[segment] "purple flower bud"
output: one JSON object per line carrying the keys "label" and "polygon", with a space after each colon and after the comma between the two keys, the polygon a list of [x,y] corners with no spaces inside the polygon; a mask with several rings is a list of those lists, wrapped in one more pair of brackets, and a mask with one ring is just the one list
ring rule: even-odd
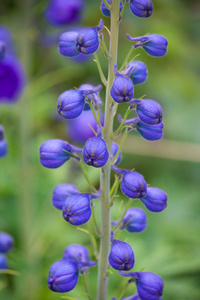
{"label": "purple flower bud", "polygon": [[146,195],[147,189],[147,184],[142,175],[135,171],[131,171],[125,170],[120,169],[114,166],[112,166],[113,170],[121,174],[122,174],[121,189],[122,191],[127,197],[135,199],[138,198],[142,198]]}
{"label": "purple flower bud", "polygon": [[59,184],[61,185],[57,185],[53,191],[52,199],[52,203],[54,207],[60,210],[62,210],[67,197],[70,195],[76,194],[80,192],[79,191],[74,185],[70,184]]}
{"label": "purple flower bud", "polygon": [[129,244],[122,241],[117,240],[113,240],[113,243],[111,247],[111,251],[109,257],[109,262],[112,267],[117,270],[123,270],[127,271],[133,268],[135,260],[133,251],[130,245]]}
{"label": "purple flower bud", "polygon": [[157,124],[151,125],[146,124],[140,121],[138,121],[135,125],[136,130],[140,133],[142,137],[148,140],[150,140],[152,141],[161,139],[163,136],[163,122]]}
{"label": "purple flower bud", "polygon": [[159,57],[166,55],[168,42],[167,40],[164,36],[156,34],[152,34],[144,36],[132,38],[131,36],[127,34],[127,38],[132,41],[137,41],[137,42],[134,46],[134,48],[141,47],[150,55],[152,56]]}
{"label": "purple flower bud", "polygon": [[74,57],[78,55],[79,55],[79,53],[76,49],[76,39],[78,35],[78,32],[70,31],[68,32],[66,32],[61,35],[59,41],[59,50],[60,54],[69,57]]}
{"label": "purple flower bud", "polygon": [[83,0],[50,0],[50,2],[47,7],[45,11],[45,16],[48,22],[53,26],[60,26],[73,23],[73,22],[77,22],[81,19],[82,11],[83,13],[84,4]]}
{"label": "purple flower bud", "polygon": [[91,210],[91,205],[90,200],[94,198],[98,198],[99,194],[98,195],[86,194],[79,194],[81,193],[74,195],[70,195],[66,200],[63,207],[63,218],[68,222],[73,225],[81,225],[85,223],[90,219],[92,211]]}
{"label": "purple flower bud", "polygon": [[6,256],[5,255],[0,253],[0,270],[4,270],[8,269],[8,265]]}
{"label": "purple flower bud", "polygon": [[0,85],[0,102],[5,103],[11,103],[17,101],[19,97],[20,97],[25,86],[26,81],[25,74],[23,67],[19,61],[15,56],[8,54],[3,58],[5,59],[0,60],[0,72],[1,76]]}
{"label": "purple flower bud", "polygon": [[6,43],[5,42],[0,40],[0,60],[1,60],[5,57],[6,49]]}
{"label": "purple flower bud", "polygon": [[72,290],[76,285],[78,281],[78,268],[76,264],[72,262],[64,260],[61,260],[56,262],[51,266],[49,270],[48,285],[49,289],[55,292],[62,293],[68,292]]}
{"label": "purple flower bud", "polygon": [[97,27],[89,28],[85,28],[81,30],[78,34],[76,41],[76,49],[80,52],[87,55],[96,52],[99,46],[99,40],[98,31],[100,31],[103,27],[103,20],[100,20],[100,22],[98,26]]}
{"label": "purple flower bud", "polygon": [[139,61],[134,61],[130,63],[122,73],[122,75],[127,76],[130,78],[134,85],[144,83],[146,81],[148,72],[146,65],[143,62]]}
{"label": "purple flower bud", "polygon": [[156,101],[152,100],[144,99],[146,100],[141,99],[139,104],[137,104],[136,109],[136,111],[141,121],[146,124],[151,125],[152,125],[163,122],[162,121],[163,113],[162,108]]}
{"label": "purple flower bud", "polygon": [[3,232],[0,232],[0,253],[8,253],[13,247],[14,241],[12,237],[12,236],[7,233]]}
{"label": "purple flower bud", "polygon": [[77,90],[69,90],[67,91],[66,91],[59,96],[57,104],[57,110],[59,114],[63,117],[67,119],[72,119],[78,117],[82,112],[84,107],[85,101],[84,103],[84,98],[83,93]]}
{"label": "purple flower bud", "polygon": [[88,268],[88,267],[95,266],[96,264],[96,262],[92,262],[90,258],[88,249],[86,247],[79,244],[72,244],[74,245],[69,245],[65,250],[63,255],[63,259],[66,260],[71,261],[76,263],[79,268],[82,272],[87,272]]}
{"label": "purple flower bud", "polygon": [[76,147],[71,145],[65,141],[58,139],[53,139],[45,142],[41,145],[40,150],[40,161],[43,166],[47,168],[57,168],[64,164],[67,160],[69,160],[71,156],[70,154],[75,152],[80,153],[82,152],[82,149]]}
{"label": "purple flower bud", "polygon": [[143,202],[147,209],[153,212],[159,212],[163,210],[167,207],[167,195],[165,192],[158,188],[154,187],[148,187],[147,190],[147,192],[144,198],[141,199],[142,203]]}
{"label": "purple flower bud", "polygon": [[[110,17],[110,11],[106,6],[103,0],[102,1],[101,6],[100,8],[103,15],[107,17]],[[122,1],[120,1],[120,6],[119,4],[120,9],[120,13],[122,11],[123,5]],[[112,0],[105,0],[110,4],[112,4]]]}
{"label": "purple flower bud", "polygon": [[[147,224],[146,215],[145,211],[139,208],[131,208],[129,209],[128,209],[122,221],[122,224],[121,229],[127,228],[126,229],[127,231],[132,232],[141,232],[146,228]],[[148,188],[147,189],[148,191]]]}
{"label": "purple flower bud", "polygon": [[126,277],[130,277],[135,278],[135,282],[137,287],[137,291],[139,296],[142,300],[158,300],[163,294],[164,283],[161,277],[156,274],[149,272],[132,272],[126,273],[119,271],[119,274]]}
{"label": "purple flower bud", "polygon": [[[69,138],[72,142],[76,142],[81,144],[85,143],[88,139],[95,136],[95,135],[90,126],[96,131],[97,131],[97,124],[95,119],[91,110],[84,110],[80,116],[74,119],[68,121],[67,130],[67,134]],[[101,115],[101,123],[102,127],[104,123],[104,117],[102,113]]]}
{"label": "purple flower bud", "polygon": [[134,91],[133,84],[131,80],[130,79],[123,76],[117,76],[114,81],[110,91],[112,97],[115,102],[120,103],[124,102],[128,102],[132,99]]}
{"label": "purple flower bud", "polygon": [[96,167],[103,167],[106,163],[109,157],[109,154],[106,146],[106,142],[100,137],[93,137],[95,138],[90,138],[85,144],[84,148],[83,149],[83,159],[86,164],[89,165]]}
{"label": "purple flower bud", "polygon": [[[90,84],[83,84],[77,89],[80,91],[84,93],[87,91],[89,91],[90,94],[90,91],[92,91],[96,89],[96,87]],[[89,94],[88,98],[91,100],[93,99],[95,103],[97,106],[101,106],[102,104],[101,97],[100,99],[99,92],[95,92],[97,93],[93,93],[91,97]]]}
{"label": "purple flower bud", "polygon": [[[112,141],[111,148],[111,160],[113,159],[117,152],[119,148],[119,145],[113,142]],[[117,158],[114,164],[115,165],[119,164],[122,158],[122,155],[120,151]]]}
{"label": "purple flower bud", "polygon": [[151,1],[152,0],[131,0],[130,3],[130,8],[133,14],[139,17],[146,18],[151,16],[153,12],[153,5]]}

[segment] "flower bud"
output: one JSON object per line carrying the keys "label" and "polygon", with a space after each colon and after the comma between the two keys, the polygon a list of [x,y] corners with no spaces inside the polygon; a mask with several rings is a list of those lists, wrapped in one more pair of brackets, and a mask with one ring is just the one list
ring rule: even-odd
{"label": "flower bud", "polygon": [[3,232],[0,232],[0,253],[8,253],[13,247],[14,241],[12,237],[12,236],[7,233]]}
{"label": "flower bud", "polygon": [[84,1],[82,0],[50,0],[50,1],[45,11],[45,16],[48,22],[53,26],[60,26],[77,22],[81,19],[81,15],[84,7]]}
{"label": "flower bud", "polygon": [[167,195],[165,192],[158,188],[154,187],[148,187],[147,190],[147,192],[144,198],[141,199],[141,200],[148,210],[152,211],[153,212],[159,212],[163,210],[167,207]]}
{"label": "flower bud", "polygon": [[0,40],[0,60],[2,60],[5,56],[6,50],[6,46],[5,42]]}
{"label": "flower bud", "polygon": [[120,169],[114,166],[112,166],[113,170],[121,174],[122,174],[121,189],[122,191],[127,197],[135,199],[138,198],[142,198],[146,195],[147,189],[147,184],[142,175],[135,171],[131,171],[125,170]]}
{"label": "flower bud", "polygon": [[68,31],[70,32],[66,32],[61,35],[59,41],[59,50],[60,54],[69,57],[74,57],[78,55],[79,55],[79,53],[76,49],[76,39],[78,35],[78,32]]}
{"label": "flower bud", "polygon": [[[102,103],[101,99],[99,95],[99,91],[96,91],[98,92],[92,94],[92,96],[88,95],[90,96],[86,96],[91,100],[93,99],[95,103],[97,106],[101,106],[102,104]],[[96,89],[96,87],[90,84],[83,84],[77,89],[80,91],[84,93],[87,91],[89,91],[90,94],[90,91],[92,91]],[[85,111],[85,106],[84,109]]]}
{"label": "flower bud", "polygon": [[112,267],[117,270],[123,270],[127,271],[133,268],[135,260],[133,251],[130,245],[129,244],[122,241],[117,240],[113,240],[113,243],[111,247],[111,251],[109,257],[109,262]]}
{"label": "flower bud", "polygon": [[139,132],[144,139],[150,140],[152,141],[161,139],[163,136],[163,122],[157,124],[151,125],[146,124],[141,121],[138,121],[135,125],[136,130]]}
{"label": "flower bud", "polygon": [[47,168],[57,168],[61,166],[68,160],[69,160],[72,155],[71,154],[75,152],[80,153],[82,152],[82,149],[76,147],[71,145],[65,141],[58,139],[52,139],[43,143],[40,147],[40,161],[43,166]]}
{"label": "flower bud", "polygon": [[92,195],[88,194],[78,194],[74,195],[70,195],[66,200],[63,206],[63,218],[68,222],[73,225],[81,225],[85,223],[90,219],[92,211],[91,210],[91,205],[90,200]]}
{"label": "flower bud", "polygon": [[[110,17],[110,11],[106,6],[103,0],[102,0],[100,9],[101,9],[102,14],[107,17]],[[121,0],[120,2],[120,6],[119,4],[120,11],[121,13],[123,6],[123,4]],[[112,4],[112,0],[104,0],[107,1],[110,5]]]}
{"label": "flower bud", "polygon": [[76,194],[80,192],[79,191],[74,185],[70,184],[59,184],[61,185],[57,185],[53,191],[52,199],[52,203],[54,207],[60,210],[62,210],[67,197],[70,195]]}
{"label": "flower bud", "polygon": [[123,76],[117,76],[114,80],[113,84],[111,88],[110,93],[114,101],[118,103],[127,102],[128,102],[132,99],[134,91],[133,84],[131,80],[130,79]]}
{"label": "flower bud", "polygon": [[100,22],[98,26],[97,27],[89,28],[85,28],[80,31],[76,39],[76,50],[80,52],[87,55],[96,52],[99,46],[99,40],[98,31],[100,31],[103,27],[103,20],[100,20]]}
{"label": "flower bud", "polygon": [[63,117],[67,119],[72,119],[78,117],[82,112],[85,104],[84,99],[83,93],[77,90],[69,90],[67,91],[66,91],[59,96],[57,104],[57,110],[59,114]]}
{"label": "flower bud", "polygon": [[135,279],[136,287],[137,285],[137,290],[139,297],[143,300],[158,300],[163,294],[164,283],[161,277],[156,274],[149,272],[132,272],[126,273],[119,271],[119,274],[126,277],[131,277]]}
{"label": "flower bud", "polygon": [[[97,123],[93,115],[92,110],[84,110],[80,116],[74,119],[69,120],[67,126],[67,135],[72,142],[76,142],[82,144],[83,144],[90,138],[94,137],[95,135],[91,128],[92,127],[96,132],[97,130]],[[101,118],[101,124],[103,127],[104,121],[104,117],[102,113],[100,114]]]}
{"label": "flower bud", "polygon": [[[147,224],[146,215],[145,211],[139,208],[132,208],[128,209],[122,221],[121,229],[127,228],[126,229],[127,231],[132,232],[141,232],[146,228]],[[148,191],[148,188],[147,189]]]}
{"label": "flower bud", "polygon": [[162,108],[156,101],[152,100],[144,99],[146,100],[141,99],[139,104],[137,104],[136,109],[136,111],[141,121],[146,124],[151,125],[152,125],[163,122],[162,121],[163,113]]}
{"label": "flower bud", "polygon": [[132,38],[130,35],[126,34],[127,38],[132,41],[137,41],[137,42],[134,46],[134,48],[141,47],[150,55],[152,56],[159,57],[166,55],[168,42],[167,40],[164,36],[156,34],[152,34],[144,36]]}
{"label": "flower bud", "polygon": [[8,146],[7,141],[3,139],[0,139],[0,157],[3,157],[7,155],[8,151],[8,148],[7,150]]}
{"label": "flower bud", "polygon": [[133,14],[139,17],[146,18],[151,16],[153,12],[153,5],[151,0],[131,0],[130,3],[130,8]]}
{"label": "flower bud", "polygon": [[48,285],[49,289],[55,292],[62,293],[68,292],[72,290],[76,285],[78,281],[78,268],[76,264],[72,262],[64,260],[61,260],[56,262],[51,266],[49,270]]}
{"label": "flower bud", "polygon": [[[111,160],[114,158],[119,148],[119,145],[113,142],[112,141],[111,148]],[[116,161],[114,162],[114,166],[115,165],[119,164],[122,158],[122,156],[121,151],[120,151],[117,158],[116,157]]]}
{"label": "flower bud", "polygon": [[96,167],[103,167],[106,163],[108,159],[109,155],[106,145],[106,142],[100,137],[93,137],[95,138],[90,138],[85,144],[84,148],[83,149],[83,159],[86,164],[89,165]]}
{"label": "flower bud", "polygon": [[126,68],[122,73],[122,75],[127,76],[130,78],[134,85],[144,83],[146,81],[148,72],[146,65],[142,62],[140,61],[132,61]]}
{"label": "flower bud", "polygon": [[6,256],[5,255],[0,253],[0,270],[4,270],[8,269],[8,265]]}
{"label": "flower bud", "polygon": [[66,247],[63,255],[63,259],[69,261],[71,261],[77,264],[77,265],[82,272],[87,272],[88,268],[88,267],[95,266],[96,264],[96,262],[91,262],[88,249],[86,247],[79,244],[74,244],[72,245],[68,245],[70,246]]}

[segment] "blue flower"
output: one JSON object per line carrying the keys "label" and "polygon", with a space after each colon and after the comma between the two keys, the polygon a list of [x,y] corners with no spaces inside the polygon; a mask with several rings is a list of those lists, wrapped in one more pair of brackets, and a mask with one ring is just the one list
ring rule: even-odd
{"label": "blue flower", "polygon": [[45,11],[45,16],[48,22],[53,26],[60,26],[80,21],[82,14],[84,6],[84,1],[82,0],[50,0],[50,1]]}
{"label": "blue flower", "polygon": [[74,57],[78,55],[79,55],[79,53],[76,49],[76,39],[78,35],[78,32],[70,31],[68,32],[64,32],[66,33],[61,34],[59,41],[59,50],[60,54],[61,54],[68,57]]}
{"label": "blue flower", "polygon": [[72,290],[76,285],[78,281],[78,269],[77,265],[73,262],[68,261],[64,260],[61,260],[56,262],[51,266],[49,270],[48,285],[49,289],[55,292],[62,293],[68,292]]}
{"label": "blue flower", "polygon": [[8,253],[13,247],[14,241],[12,237],[12,236],[7,233],[3,232],[0,232],[0,253]]}
{"label": "blue flower", "polygon": [[146,124],[141,121],[138,121],[135,125],[136,130],[140,133],[142,137],[148,140],[150,140],[152,141],[161,139],[163,136],[163,122],[157,123],[159,124],[150,125]]}
{"label": "blue flower", "polygon": [[142,17],[146,18],[151,16],[153,12],[153,5],[151,0],[131,0],[130,3],[130,8],[133,14],[139,17]]}
{"label": "blue flower", "polygon": [[148,272],[133,272],[125,273],[119,270],[119,274],[126,277],[132,277],[134,280],[136,284],[139,297],[143,300],[158,300],[163,294],[164,283],[161,277],[154,273]]}
{"label": "blue flower", "polygon": [[60,210],[62,210],[67,197],[70,195],[76,194],[80,192],[79,191],[74,185],[70,184],[65,184],[65,183],[56,186],[53,191],[52,199],[52,203],[54,207]]}
{"label": "blue flower", "polygon": [[3,270],[8,269],[8,265],[6,256],[5,255],[0,253],[0,270]]}
{"label": "blue flower", "polygon": [[84,148],[83,149],[83,159],[86,164],[97,168],[102,167],[106,164],[109,157],[109,154],[106,146],[106,142],[100,137],[93,137],[95,138],[90,138],[85,144]]}
{"label": "blue flower", "polygon": [[[101,9],[102,14],[105,16],[110,17],[110,11],[106,6],[103,0],[102,0],[100,9]],[[123,5],[122,1],[120,1],[120,6],[119,4],[120,9],[120,13],[122,11]],[[112,0],[104,0],[108,2],[108,4],[112,4]]]}
{"label": "blue flower", "polygon": [[134,85],[144,83],[146,81],[148,72],[146,65],[142,62],[140,61],[132,61],[126,68],[122,73],[122,75],[126,76],[130,78]]}
{"label": "blue flower", "polygon": [[41,145],[40,150],[40,161],[43,166],[47,168],[57,168],[63,165],[66,161],[70,159],[70,158],[74,152],[81,153],[82,149],[76,147],[71,145],[67,142],[59,139],[52,139],[47,141],[46,141]]}
{"label": "blue flower", "polygon": [[109,262],[112,267],[117,270],[123,270],[127,271],[133,268],[135,261],[133,250],[129,244],[122,241],[117,240],[113,240],[111,248],[111,251],[109,255]]}
{"label": "blue flower", "polygon": [[127,102],[128,102],[132,99],[134,91],[133,84],[131,80],[121,75],[122,76],[117,76],[114,80],[113,84],[111,88],[110,93],[114,101],[118,103]]}
{"label": "blue flower", "polygon": [[[125,228],[127,231],[132,232],[140,232],[144,231],[147,225],[147,220],[145,211],[140,208],[131,208],[129,209],[128,209],[122,221],[122,223],[120,228],[123,229]],[[148,188],[147,189],[148,191]]]}
{"label": "blue flower", "polygon": [[[163,122],[162,121],[163,115],[163,111],[161,106],[156,101],[147,99],[137,99],[135,100],[140,102],[136,104],[136,111],[141,121],[146,124],[151,125],[152,125]],[[134,100],[133,101],[134,103]]]}
{"label": "blue flower", "polygon": [[137,42],[134,46],[134,48],[141,47],[150,55],[152,56],[159,57],[166,55],[168,42],[167,40],[164,36],[156,34],[151,34],[139,37],[132,38],[130,35],[126,34],[127,38],[132,41],[137,41]]}
{"label": "blue flower", "polygon": [[148,187],[147,190],[147,192],[144,198],[141,199],[141,200],[148,210],[152,211],[153,212],[159,212],[165,209],[167,205],[167,195],[165,192],[158,188],[154,187]]}

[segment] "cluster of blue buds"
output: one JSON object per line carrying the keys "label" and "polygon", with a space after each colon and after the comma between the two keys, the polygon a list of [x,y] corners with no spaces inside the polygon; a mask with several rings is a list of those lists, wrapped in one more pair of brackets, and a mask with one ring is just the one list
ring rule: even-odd
{"label": "cluster of blue buds", "polygon": [[49,270],[48,285],[49,289],[55,292],[63,293],[71,291],[77,285],[78,281],[79,274],[82,274],[88,271],[88,267],[92,267],[96,265],[96,262],[92,262],[89,256],[89,252],[87,248],[81,245],[77,244],[67,246],[65,250],[63,255],[63,259],[56,262],[51,266]]}
{"label": "cluster of blue buds", "polygon": [[1,75],[0,86],[0,103],[7,104],[12,103],[17,101],[21,95],[26,83],[25,73],[22,65],[17,57],[13,43],[10,31],[4,26],[0,25],[0,71]]}
{"label": "cluster of blue buds", "polygon": [[7,233],[3,232],[0,232],[0,270],[8,269],[8,265],[6,255],[4,254],[6,254],[12,250],[14,244],[14,240],[13,240],[12,236]]}
{"label": "cluster of blue buds", "polygon": [[4,129],[2,125],[0,125],[0,157],[2,157],[6,156],[8,152],[7,147],[8,149],[8,145],[7,142],[4,137]]}

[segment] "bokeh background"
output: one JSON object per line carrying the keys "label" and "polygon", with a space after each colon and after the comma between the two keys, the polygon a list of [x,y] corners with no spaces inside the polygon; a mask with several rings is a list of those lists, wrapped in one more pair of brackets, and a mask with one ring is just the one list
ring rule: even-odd
{"label": "bokeh background", "polygon": [[[15,247],[8,257],[10,269],[18,271],[18,275],[0,275],[0,298],[4,300],[58,300],[62,295],[51,292],[47,286],[48,269],[53,262],[60,259],[66,246],[73,243],[81,243],[88,247],[94,260],[92,248],[88,234],[73,227],[63,220],[60,212],[51,205],[51,197],[54,187],[61,183],[73,183],[83,191],[88,193],[88,186],[77,163],[71,160],[57,170],[46,169],[39,164],[39,147],[45,140],[55,138],[68,139],[65,121],[58,120],[56,110],[57,98],[62,92],[87,82],[95,85],[99,84],[100,80],[96,66],[92,59],[80,64],[69,60],[58,53],[56,41],[60,29],[50,26],[45,19],[43,13],[48,1],[44,0],[0,0],[0,22],[11,30],[19,58],[25,67],[28,80],[28,84],[24,95],[15,105],[0,105],[0,122],[4,127],[7,140],[9,144],[9,155],[0,160],[0,230],[10,233],[15,238]],[[166,36],[169,42],[167,55],[162,58],[152,58],[140,49],[135,50],[135,54],[140,54],[139,58],[147,65],[149,72],[148,80],[143,84],[135,88],[135,98],[146,94],[148,98],[157,100],[163,106],[165,130],[164,139],[158,142],[147,142],[135,133],[131,133],[123,149],[123,159],[119,167],[130,169],[134,168],[143,175],[148,183],[166,191],[168,195],[168,207],[162,212],[157,214],[147,211],[148,227],[142,234],[122,233],[121,238],[126,240],[132,245],[136,258],[135,270],[144,269],[158,274],[165,280],[164,300],[200,300],[200,261],[199,257],[200,249],[199,227],[200,223],[200,120],[200,0],[154,0],[154,12],[152,18],[142,19],[133,16],[128,7],[120,27],[119,53],[118,64],[122,63],[131,45],[125,37],[126,33],[137,36],[149,33],[157,33]],[[99,8],[101,1],[87,0],[81,24],[85,26],[96,26],[102,16]],[[110,275],[109,300],[113,296],[118,297],[127,280],[119,276],[114,269]],[[74,290],[65,295],[77,299],[86,299],[81,276],[78,285]],[[92,295],[96,293],[96,268],[91,268],[89,276]],[[111,212],[115,221],[121,200],[127,201],[120,193]],[[97,187],[99,186],[99,170],[87,167]],[[107,71],[106,60],[100,50],[99,53],[104,71]],[[127,296],[135,293],[134,285],[129,286]],[[127,106],[124,105],[118,109],[122,115]],[[105,24],[109,27],[109,19],[104,18]],[[143,207],[138,200],[133,205]],[[104,99],[105,90],[100,93]],[[108,39],[107,31],[104,38]]]}

